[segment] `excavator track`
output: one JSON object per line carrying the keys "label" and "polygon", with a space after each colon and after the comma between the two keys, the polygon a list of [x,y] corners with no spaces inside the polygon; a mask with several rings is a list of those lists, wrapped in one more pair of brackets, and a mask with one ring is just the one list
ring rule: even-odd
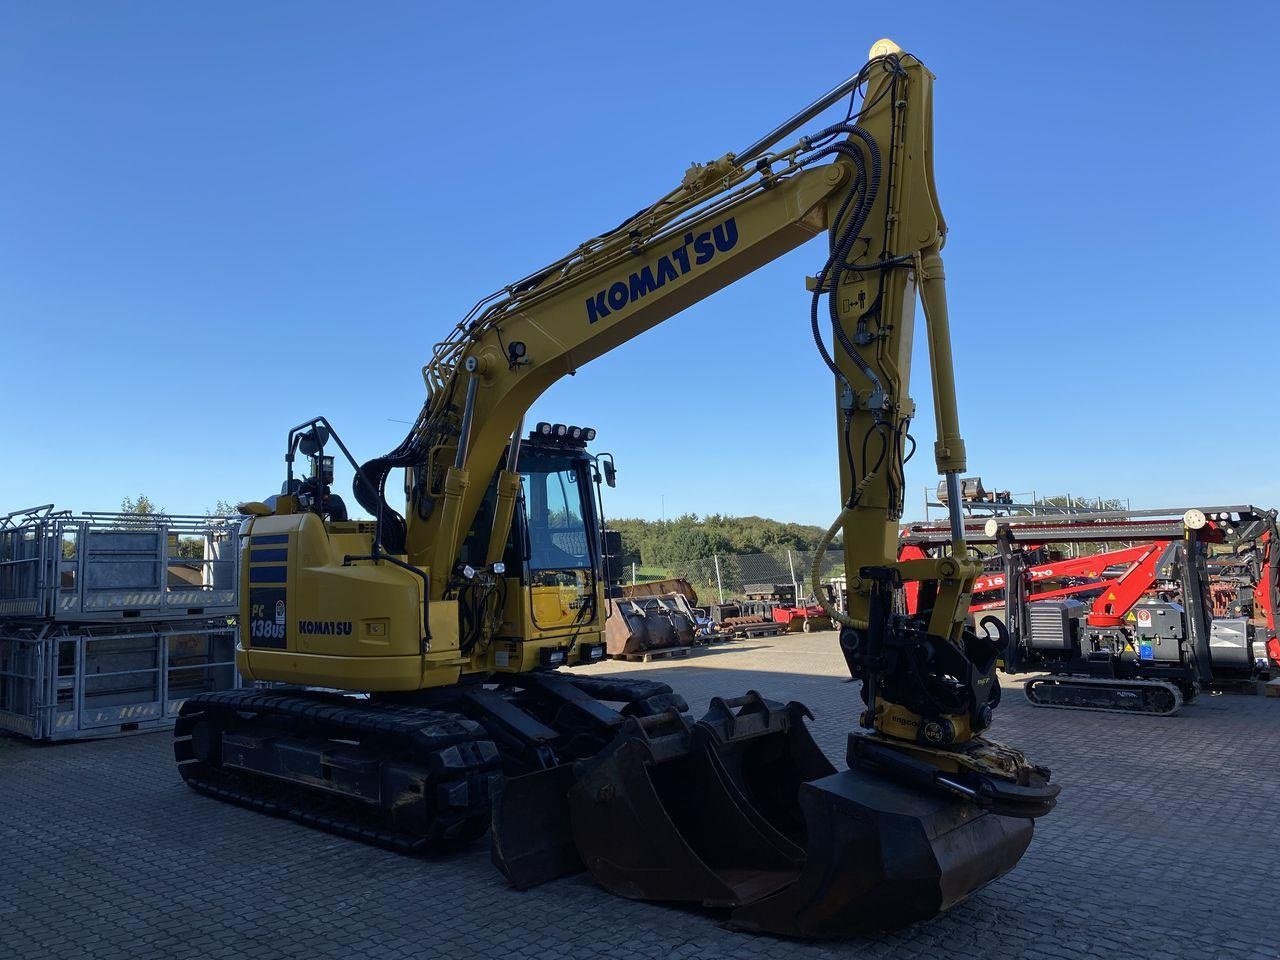
{"label": "excavator track", "polygon": [[1071,675],[1036,677],[1025,682],[1024,690],[1027,700],[1035,707],[1157,716],[1173,716],[1182,707],[1184,699],[1180,690],[1174,683],[1158,680],[1121,680]]}
{"label": "excavator track", "polygon": [[501,761],[498,749],[480,724],[452,711],[384,703],[310,691],[233,690],[196,696],[185,702],[175,726],[174,752],[185,783],[202,794],[367,843],[407,853],[421,853],[474,840],[488,829],[492,800],[501,787]]}

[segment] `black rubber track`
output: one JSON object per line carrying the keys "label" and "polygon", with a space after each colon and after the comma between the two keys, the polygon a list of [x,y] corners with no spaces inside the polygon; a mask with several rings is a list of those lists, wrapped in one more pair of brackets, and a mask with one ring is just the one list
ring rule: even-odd
{"label": "black rubber track", "polygon": [[[464,843],[482,836],[489,825],[491,802],[501,786],[501,760],[496,746],[480,724],[450,711],[411,706],[379,703],[333,694],[305,691],[234,690],[202,695],[186,700],[175,726],[174,752],[181,774],[190,787],[205,795],[364,842],[407,853],[423,853]],[[408,833],[395,825],[386,810],[290,782],[228,769],[217,763],[206,745],[227,730],[250,731],[257,729],[284,730],[306,737],[374,744],[379,755],[420,768],[428,778],[431,816],[425,831]]]}

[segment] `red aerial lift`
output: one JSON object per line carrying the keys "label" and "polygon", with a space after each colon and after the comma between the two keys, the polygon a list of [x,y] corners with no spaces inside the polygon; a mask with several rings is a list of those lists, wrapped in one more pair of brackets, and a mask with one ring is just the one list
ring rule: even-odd
{"label": "red aerial lift", "polygon": [[[1097,597],[1088,614],[1088,622],[1094,626],[1118,626],[1134,605],[1154,588],[1159,558],[1172,541],[1158,540],[1137,545],[1075,558],[1060,559],[1041,564],[1026,566],[1023,571],[1028,587],[1027,602],[1071,597],[1107,589]],[[984,573],[975,580],[972,592],[974,600],[968,611],[974,615],[1004,608],[1005,598],[979,600],[980,595],[1006,590],[1010,577],[1002,570]],[[927,555],[920,547],[906,542],[899,551],[899,559],[917,559]],[[906,589],[907,612],[915,614],[918,605],[918,589]],[[1035,589],[1037,584],[1054,584],[1048,588]]]}
{"label": "red aerial lift", "polygon": [[[1133,607],[1157,587],[1157,575],[1160,559],[1174,541],[1157,540],[1150,542],[1095,554],[1026,567],[1024,571],[1028,589],[1027,602],[1076,597],[1083,594],[1096,593],[1086,618],[1090,626],[1105,627],[1121,626]],[[975,581],[973,594],[988,593],[1005,587],[1009,578],[1003,571],[984,575]],[[976,602],[969,607],[972,614],[1003,608],[1005,599]],[[1065,580],[1075,581],[1065,585],[1036,590],[1036,585],[1060,583]]]}
{"label": "red aerial lift", "polygon": [[[1107,511],[1053,518],[1008,516],[975,521],[983,527],[965,533],[969,545],[994,544],[1001,566],[976,580],[970,613],[1003,644],[1008,671],[1045,670],[1051,675],[1026,682],[1027,697],[1036,705],[1168,714],[1209,684],[1214,675],[1253,679],[1273,663],[1280,667],[1280,641],[1276,640],[1275,617],[1280,551],[1275,551],[1275,513],[1245,506],[1177,511]],[[1205,562],[1207,544],[1254,543],[1262,561],[1254,590],[1256,614],[1266,625],[1259,627],[1240,618],[1212,620]],[[950,532],[937,525],[915,524],[903,532],[902,557],[924,557],[925,551],[946,541]],[[1042,562],[1032,560],[1046,543],[1126,544],[1122,547],[1083,557]],[[917,591],[907,591],[907,609],[914,612],[922,600]]]}

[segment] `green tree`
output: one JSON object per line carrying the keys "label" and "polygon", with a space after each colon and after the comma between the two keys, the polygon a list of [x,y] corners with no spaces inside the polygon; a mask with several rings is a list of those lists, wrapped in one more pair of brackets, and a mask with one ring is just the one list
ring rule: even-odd
{"label": "green tree", "polygon": [[[163,507],[157,506],[146,494],[141,494],[136,498],[126,497],[122,499],[120,513],[124,515],[120,520],[120,524],[137,526],[162,524],[170,519]],[[168,538],[170,557],[184,559],[203,559],[205,545],[203,537],[183,537],[171,531]]]}
{"label": "green tree", "polygon": [[714,554],[728,555],[815,549],[824,532],[820,527],[779,521],[756,516],[736,517],[714,514],[699,518],[696,514],[687,514],[670,520],[656,521],[633,518],[610,519],[609,526],[622,535],[623,553],[639,555],[641,564],[652,567],[666,567],[710,557]]}
{"label": "green tree", "polygon": [[128,497],[123,498],[120,505],[120,514],[130,515],[124,518],[124,522],[144,522],[140,518],[148,522],[165,519],[167,515],[163,507],[157,507],[151,499],[144,494],[140,494],[136,499]]}

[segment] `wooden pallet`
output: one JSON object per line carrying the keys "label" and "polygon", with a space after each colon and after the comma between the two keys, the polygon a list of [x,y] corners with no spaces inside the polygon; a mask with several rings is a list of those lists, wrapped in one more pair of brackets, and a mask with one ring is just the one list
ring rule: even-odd
{"label": "wooden pallet", "polygon": [[777,622],[769,624],[748,625],[735,628],[733,635],[733,639],[750,639],[779,636],[786,632],[786,626]]}
{"label": "wooden pallet", "polygon": [[611,659],[627,662],[649,662],[657,660],[677,659],[688,657],[693,653],[693,648],[686,646],[670,647],[629,654],[611,654]]}

